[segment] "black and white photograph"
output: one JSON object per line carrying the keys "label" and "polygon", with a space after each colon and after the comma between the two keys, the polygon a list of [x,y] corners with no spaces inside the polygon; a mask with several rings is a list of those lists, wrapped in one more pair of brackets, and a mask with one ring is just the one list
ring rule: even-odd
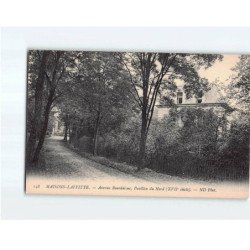
{"label": "black and white photograph", "polygon": [[122,52],[43,50],[28,50],[27,55],[27,100],[26,123],[26,194],[56,194],[124,196],[182,197],[220,198],[248,198],[249,182],[249,107],[250,55],[152,52]]}
{"label": "black and white photograph", "polygon": [[150,1],[80,0],[35,2],[30,0],[20,1],[15,0],[0,2],[0,80],[1,84],[0,99],[0,144],[1,169],[0,174],[0,249],[77,249],[81,247],[89,250],[102,249],[115,250],[168,248],[172,250],[250,249],[249,236],[250,203],[249,194],[250,76],[250,1],[208,1],[188,0],[168,1],[162,0]]}

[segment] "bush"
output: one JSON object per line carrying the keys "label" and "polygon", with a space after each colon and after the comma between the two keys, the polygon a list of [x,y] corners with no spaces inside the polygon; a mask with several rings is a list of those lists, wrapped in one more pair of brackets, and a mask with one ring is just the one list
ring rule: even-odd
{"label": "bush", "polygon": [[[169,115],[160,122],[152,121],[147,140],[146,151],[146,167],[158,172],[185,177],[204,179],[216,179],[220,180],[227,179],[233,180],[237,179],[248,178],[249,146],[249,127],[247,122],[241,123],[238,121],[233,123],[230,129],[225,130],[227,123],[224,116],[220,117],[211,109],[206,110],[202,109],[189,109],[180,110],[172,109]],[[136,165],[138,161],[138,157],[140,137],[140,118],[136,117],[124,122],[117,128],[105,133],[98,137],[98,155],[103,156],[121,162],[125,162],[129,164]],[[84,135],[73,144],[83,152],[93,153],[93,137]]]}
{"label": "bush", "polygon": [[[225,131],[226,121],[224,117],[218,117],[212,110],[192,109],[182,110],[180,111],[172,110],[170,115],[158,123],[152,124],[148,137],[147,150],[147,167],[159,172],[186,177],[209,179],[232,179],[230,180],[242,179],[244,175],[248,179],[248,154],[249,150],[248,145],[248,136],[247,128],[236,124],[232,127],[230,131]],[[178,122],[181,116],[182,122]]]}
{"label": "bush", "polygon": [[218,162],[219,162],[221,168],[230,179],[249,179],[249,123],[244,123],[244,119],[232,123],[231,127],[220,149],[220,153]]}
{"label": "bush", "polygon": [[88,153],[92,153],[93,151],[93,139],[90,137],[86,136],[82,136],[79,140],[79,148],[80,150]]}
{"label": "bush", "polygon": [[130,164],[136,164],[137,160],[137,157],[139,149],[139,141],[140,137],[139,128],[139,121],[135,119],[131,119],[128,123],[123,123],[119,129],[119,130],[114,131],[105,135],[104,136],[104,146],[103,151],[102,151],[105,156],[117,159],[119,161],[126,162]]}

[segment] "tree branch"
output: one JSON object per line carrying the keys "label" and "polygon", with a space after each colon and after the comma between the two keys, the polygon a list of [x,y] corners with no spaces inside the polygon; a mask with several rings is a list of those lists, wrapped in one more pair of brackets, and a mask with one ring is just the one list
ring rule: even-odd
{"label": "tree branch", "polygon": [[133,87],[136,93],[137,99],[138,97],[137,103],[140,103],[140,107],[141,106],[143,105],[138,92],[136,88],[136,85],[134,81],[133,80],[132,74],[131,73],[127,65],[124,61],[122,57],[120,55],[120,58],[122,62],[126,68],[129,74],[130,80]]}
{"label": "tree branch", "polygon": [[162,67],[158,78],[155,84],[155,85],[152,96],[149,106],[147,110],[147,119],[149,119],[149,121],[147,126],[149,129],[150,124],[153,114],[155,104],[157,97],[158,92],[160,87],[162,83],[162,80],[165,75],[168,71],[172,65],[177,55],[178,54],[175,54],[172,59],[170,63],[168,65],[169,57],[169,56],[166,57],[162,65]]}

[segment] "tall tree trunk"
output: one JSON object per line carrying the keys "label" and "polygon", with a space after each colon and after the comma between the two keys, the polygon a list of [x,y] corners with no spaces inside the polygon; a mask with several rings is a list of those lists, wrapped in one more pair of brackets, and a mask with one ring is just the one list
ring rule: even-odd
{"label": "tall tree trunk", "polygon": [[144,168],[145,166],[145,155],[146,149],[147,131],[147,123],[146,108],[143,107],[141,118],[141,132],[140,141],[139,156],[139,160],[138,171]]}
{"label": "tall tree trunk", "polygon": [[147,136],[148,118],[147,112],[148,106],[148,100],[147,96],[149,84],[149,80],[147,76],[144,75],[143,78],[143,97],[142,104],[141,123],[141,134],[140,141],[139,158],[139,162],[138,171],[144,168],[145,166],[145,160],[146,144]]}
{"label": "tall tree trunk", "polygon": [[98,136],[99,132],[100,118],[100,113],[98,110],[97,115],[95,127],[94,133],[93,146],[93,155],[97,155],[98,145]]}
{"label": "tall tree trunk", "polygon": [[35,102],[34,115],[31,124],[31,128],[29,138],[27,144],[26,162],[31,162],[33,157],[34,152],[37,138],[38,134],[38,129],[40,126],[41,117],[42,111],[42,99],[44,86],[46,65],[49,57],[50,52],[48,51],[44,51],[42,57],[39,71],[38,76],[35,87]]}
{"label": "tall tree trunk", "polygon": [[67,142],[68,132],[68,124],[69,123],[65,122],[65,126],[64,137],[64,141]]}
{"label": "tall tree trunk", "polygon": [[49,117],[51,106],[53,102],[53,99],[55,91],[54,89],[52,90],[51,90],[49,95],[47,103],[45,108],[44,115],[44,119],[42,128],[40,133],[39,140],[38,144],[35,151],[33,159],[33,162],[37,162],[39,157],[40,152],[42,148],[45,138],[47,130],[48,125]]}
{"label": "tall tree trunk", "polygon": [[65,124],[64,139],[63,140],[67,142],[68,141],[68,137],[69,125],[68,116],[67,114],[65,120]]}
{"label": "tall tree trunk", "polygon": [[[44,119],[40,134],[39,139],[38,145],[37,146],[33,157],[32,162],[37,162],[39,157],[40,152],[42,148],[46,134],[48,125],[49,117],[51,106],[54,100],[54,96],[56,88],[56,85],[62,76],[63,72],[62,70],[61,74],[57,80],[56,79],[56,75],[58,71],[58,65],[61,55],[65,52],[59,51],[57,51],[56,54],[56,58],[54,63],[54,67],[52,75],[52,79],[51,80],[48,76],[47,78],[50,83],[51,87],[50,92],[49,90],[49,95],[45,109],[44,114]],[[45,78],[45,73],[44,76]]]}

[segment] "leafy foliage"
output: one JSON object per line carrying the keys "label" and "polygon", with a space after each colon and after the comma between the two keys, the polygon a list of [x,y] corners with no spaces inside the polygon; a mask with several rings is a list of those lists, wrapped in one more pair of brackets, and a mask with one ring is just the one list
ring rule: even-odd
{"label": "leafy foliage", "polygon": [[[50,51],[47,60],[42,60],[45,51],[30,51],[28,57],[29,61],[28,70],[28,103],[27,130],[29,134],[34,120],[40,121],[35,133],[36,145],[35,154],[39,155],[46,134],[52,130],[53,120],[51,113],[52,108],[58,111],[60,120],[64,123],[65,133],[64,139],[80,150],[135,165],[140,168],[147,167],[163,173],[196,178],[231,179],[247,176],[248,168],[249,113],[249,83],[250,75],[249,56],[242,56],[234,69],[235,73],[231,78],[231,82],[226,92],[229,105],[234,106],[235,112],[219,116],[215,109],[184,108],[178,109],[174,104],[178,82],[183,82],[185,94],[189,98],[204,93],[210,89],[210,84],[207,79],[200,77],[198,70],[211,67],[216,60],[222,60],[222,55],[167,53],[123,53]],[[156,102],[167,105],[170,110],[169,115],[160,121],[156,121],[153,117]],[[44,81],[40,82],[42,92],[38,99],[37,95],[37,86],[41,75],[44,70]],[[38,114],[35,107],[38,102],[41,106],[42,113]]]}

